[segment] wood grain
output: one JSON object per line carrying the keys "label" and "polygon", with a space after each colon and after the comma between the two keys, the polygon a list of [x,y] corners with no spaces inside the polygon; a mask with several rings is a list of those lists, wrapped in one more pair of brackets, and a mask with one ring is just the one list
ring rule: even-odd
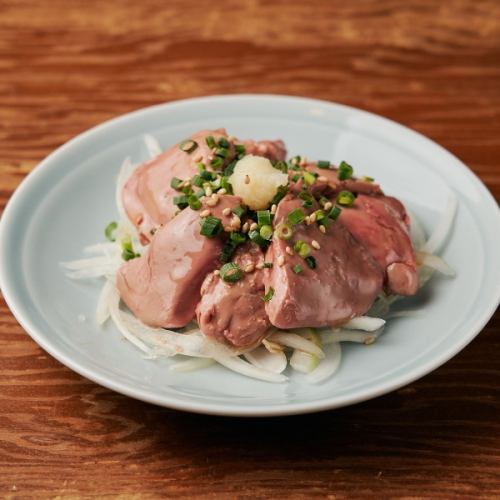
{"label": "wood grain", "polygon": [[[106,119],[143,106],[191,96],[241,92],[282,93],[318,97],[364,108],[400,121],[437,141],[468,164],[500,200],[500,3],[496,1],[326,1],[165,1],[0,0],[0,210],[26,174],[49,152],[78,133]],[[198,498],[500,498],[500,407],[499,402],[500,316],[498,312],[480,335],[464,352],[425,378],[390,395],[357,406],[309,416],[253,420],[205,417],[166,410],[123,397],[79,377],[44,353],[23,331],[2,301],[0,311],[0,497],[5,498],[157,498],[167,496]]]}

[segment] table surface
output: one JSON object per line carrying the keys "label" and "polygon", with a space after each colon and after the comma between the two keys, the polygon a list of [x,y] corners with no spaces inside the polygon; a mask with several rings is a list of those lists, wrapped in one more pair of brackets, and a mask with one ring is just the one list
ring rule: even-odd
{"label": "table surface", "polygon": [[[4,207],[13,190],[44,156],[75,135],[107,119],[144,106],[199,95],[246,92],[291,94],[337,101],[387,116],[427,135],[458,156],[479,175],[496,197],[500,199],[500,3],[496,1],[306,1],[225,0],[218,2],[180,1],[0,0],[0,209]],[[389,395],[348,408],[306,416],[255,420],[200,416],[162,409],[112,392],[78,376],[43,352],[22,330],[2,300],[0,307],[0,497],[42,497],[121,496],[125,498],[153,498],[161,496],[214,497],[294,497],[330,496],[334,498],[496,498],[500,496],[499,313],[473,343],[451,361],[419,381]]]}

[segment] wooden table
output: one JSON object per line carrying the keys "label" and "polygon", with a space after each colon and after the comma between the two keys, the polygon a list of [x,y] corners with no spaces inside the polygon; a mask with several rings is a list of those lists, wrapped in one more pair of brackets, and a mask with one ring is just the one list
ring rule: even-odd
{"label": "wooden table", "polygon": [[[151,104],[200,95],[245,92],[283,93],[316,97],[365,108],[408,125],[437,141],[467,163],[500,198],[500,3],[496,1],[317,1],[180,1],[0,0],[0,202],[2,208],[23,177],[48,153],[78,133],[109,118]],[[171,411],[129,399],[85,380],[49,357],[26,335],[2,301],[0,310],[0,498],[118,496],[135,499],[171,496],[226,498],[252,497],[411,498],[500,498],[499,313],[465,351],[425,378],[397,392],[356,406],[309,416],[252,420],[208,417]]]}

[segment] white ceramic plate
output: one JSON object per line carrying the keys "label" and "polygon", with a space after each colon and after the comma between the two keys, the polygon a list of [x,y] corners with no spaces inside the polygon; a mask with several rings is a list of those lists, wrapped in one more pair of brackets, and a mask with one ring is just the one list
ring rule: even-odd
{"label": "white ceramic plate", "polygon": [[[425,137],[384,118],[345,106],[295,97],[255,95],[236,95],[193,99],[148,108],[114,119],[73,139],[46,158],[22,184],[5,209],[0,228],[0,279],[4,296],[18,321],[41,347],[70,368],[101,385],[139,399],[169,407],[203,413],[250,416],[296,414],[344,406],[386,393],[425,375],[451,358],[474,338],[494,312],[500,297],[500,214],[496,202],[475,175],[455,157]],[[119,166],[126,155],[136,163],[148,157],[141,136],[150,132],[166,147],[199,129],[223,126],[239,138],[284,138],[290,154],[304,154],[311,158],[349,161],[358,173],[375,177],[387,192],[401,198],[418,216],[430,232],[452,191],[460,199],[454,232],[443,254],[458,275],[453,279],[435,277],[417,298],[410,300],[403,306],[423,308],[423,316],[390,320],[383,336],[373,346],[344,345],[342,366],[336,377],[318,386],[307,385],[300,375],[293,375],[286,384],[272,384],[249,379],[217,366],[189,374],[178,374],[168,371],[170,360],[147,360],[112,327],[98,328],[93,319],[100,282],[71,281],[60,271],[59,262],[79,258],[83,246],[102,240],[104,225],[115,218],[114,185]],[[80,315],[87,317],[84,322],[77,320]]]}

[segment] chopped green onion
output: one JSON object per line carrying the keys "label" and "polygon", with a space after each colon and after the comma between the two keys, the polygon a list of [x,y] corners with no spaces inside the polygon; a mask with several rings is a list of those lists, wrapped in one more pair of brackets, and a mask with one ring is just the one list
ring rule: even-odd
{"label": "chopped green onion", "polygon": [[174,206],[175,204],[178,208],[182,209],[186,208],[189,204],[188,197],[185,195],[181,195],[183,196],[174,197],[173,200]]}
{"label": "chopped green onion", "polygon": [[235,150],[238,155],[243,155],[246,153],[246,149],[244,145],[242,144],[237,144],[233,147],[235,147]]}
{"label": "chopped green onion", "polygon": [[184,194],[189,195],[193,193],[192,187],[189,183],[188,185],[184,186],[181,190]]}
{"label": "chopped green onion", "polygon": [[273,267],[273,263],[271,262],[264,262],[264,268],[271,268]]}
{"label": "chopped green onion", "polygon": [[288,214],[287,218],[290,223],[294,225],[298,224],[304,221],[305,219],[305,215],[303,211],[299,208],[297,208],[293,210]]}
{"label": "chopped green onion", "polygon": [[342,161],[339,166],[337,176],[339,180],[346,180],[351,178],[353,174],[353,167],[344,161]]}
{"label": "chopped green onion", "polygon": [[279,162],[278,160],[274,166],[277,169],[283,172],[283,173],[287,173],[288,171],[288,166],[286,162],[281,160]]}
{"label": "chopped green onion", "polygon": [[282,186],[279,186],[275,195],[271,200],[271,204],[278,204],[281,200],[287,193],[289,188],[285,185]]}
{"label": "chopped green onion", "polygon": [[293,266],[293,270],[295,274],[300,274],[302,271],[303,270],[301,265],[300,264],[296,264],[298,265]]}
{"label": "chopped green onion", "polygon": [[342,191],[338,194],[337,199],[337,203],[343,206],[347,206],[348,207],[352,206],[355,200],[355,196],[352,192],[348,191]]}
{"label": "chopped green onion", "polygon": [[234,242],[230,241],[226,241],[223,247],[222,252],[220,256],[220,261],[224,263],[229,261],[237,245]]}
{"label": "chopped green onion", "polygon": [[291,165],[296,165],[300,164],[301,160],[301,156],[298,155],[294,157],[290,160]]}
{"label": "chopped green onion", "polygon": [[232,194],[233,192],[232,186],[230,182],[229,181],[228,177],[224,176],[221,178],[220,187],[226,190],[227,194]]}
{"label": "chopped green onion", "polygon": [[322,207],[323,206],[328,202],[329,202],[328,198],[327,198],[323,196],[321,198],[320,196],[319,203]]}
{"label": "chopped green onion", "polygon": [[330,161],[329,161],[319,160],[321,161],[317,161],[317,167],[321,169],[326,169],[330,167]]}
{"label": "chopped green onion", "polygon": [[231,241],[235,243],[237,245],[244,243],[246,241],[246,237],[245,234],[239,233],[234,231],[230,233],[230,237]]}
{"label": "chopped green onion", "polygon": [[259,226],[271,225],[271,214],[269,210],[264,210],[262,211],[257,211],[257,221]]}
{"label": "chopped green onion", "polygon": [[140,256],[140,254],[135,253],[133,249],[132,243],[130,238],[128,238],[122,241],[122,253],[121,255],[123,260],[128,261]]}
{"label": "chopped green onion", "polygon": [[375,179],[373,177],[367,176],[363,176],[361,179],[366,182],[371,183],[373,183]]}
{"label": "chopped green onion", "polygon": [[217,148],[215,152],[216,156],[223,158],[227,158],[229,154],[229,150],[225,148]]}
{"label": "chopped green onion", "polygon": [[223,165],[224,161],[221,157],[217,156],[211,161],[211,167],[215,170],[220,169]]}
{"label": "chopped green onion", "polygon": [[237,162],[236,161],[233,161],[225,168],[224,172],[224,176],[229,177],[233,174],[234,169]]}
{"label": "chopped green onion", "polygon": [[236,207],[232,210],[234,214],[241,218],[246,212],[246,208],[242,207],[244,206],[239,206],[237,207]]}
{"label": "chopped green onion", "polygon": [[316,221],[319,222],[326,218],[326,216],[323,210],[319,209],[314,212],[316,215]]}
{"label": "chopped green onion", "polygon": [[222,223],[220,219],[212,216],[208,216],[203,220],[200,232],[201,235],[206,236],[210,238],[215,237],[222,229]]}
{"label": "chopped green onion", "polygon": [[255,230],[251,230],[248,235],[251,241],[252,241],[261,247],[266,245],[269,242],[261,236],[259,231]]}
{"label": "chopped green onion", "polygon": [[176,177],[173,177],[170,182],[170,185],[173,189],[178,190],[180,185],[183,181],[180,179]]}
{"label": "chopped green onion", "polygon": [[218,141],[218,146],[220,146],[222,148],[226,148],[226,149],[230,147],[230,143],[223,137],[220,137]]}
{"label": "chopped green onion", "polygon": [[292,237],[293,233],[293,230],[291,226],[285,223],[281,223],[277,226],[276,231],[277,237],[283,240],[288,240]]}
{"label": "chopped green onion", "polygon": [[310,254],[311,250],[309,244],[301,240],[299,240],[295,243],[294,248],[294,250],[298,253],[300,257],[304,258],[308,256]]}
{"label": "chopped green onion", "polygon": [[305,208],[311,208],[313,203],[314,199],[314,198],[311,193],[310,193],[306,191],[302,191],[299,195],[299,199],[303,200],[302,206]]}
{"label": "chopped green onion", "polygon": [[195,210],[199,210],[201,207],[201,202],[199,198],[195,195],[193,194],[188,197],[188,202],[191,209]]}
{"label": "chopped green onion", "polygon": [[341,208],[337,206],[333,206],[328,214],[328,217],[336,221],[341,212]]}
{"label": "chopped green onion", "polygon": [[203,180],[200,175],[197,175],[197,174],[193,176],[191,180],[191,184],[197,187],[202,187],[203,185]]}
{"label": "chopped green onion", "polygon": [[206,190],[202,189],[200,190],[195,194],[198,199],[199,197],[199,199],[203,197],[204,195],[205,197],[205,191]]}
{"label": "chopped green onion", "polygon": [[205,141],[207,145],[210,149],[214,148],[216,145],[216,143],[213,137],[214,136],[207,136],[205,139]]}
{"label": "chopped green onion", "polygon": [[301,177],[300,174],[294,174],[291,179],[293,182],[297,182]]}
{"label": "chopped green onion", "polygon": [[310,185],[314,184],[316,178],[312,173],[308,171],[304,171],[303,176],[303,177],[305,184]]}
{"label": "chopped green onion", "polygon": [[189,139],[182,141],[179,145],[179,149],[187,153],[191,153],[195,150],[197,149],[198,145],[195,141],[191,139]]}
{"label": "chopped green onion", "polygon": [[316,268],[316,259],[312,256],[307,256],[305,259],[306,262],[309,267],[309,268],[314,269]]}
{"label": "chopped green onion", "polygon": [[223,265],[220,270],[220,275],[222,279],[227,282],[236,282],[243,277],[243,272],[237,263],[230,262]]}
{"label": "chopped green onion", "polygon": [[116,230],[118,226],[117,222],[113,222],[115,221],[109,223],[106,227],[104,231],[105,236],[109,241],[114,242],[115,238],[113,234],[115,230]]}
{"label": "chopped green onion", "polygon": [[198,163],[195,163],[196,168],[197,168],[199,173],[201,174],[205,169],[205,165],[201,162],[196,162]]}
{"label": "chopped green onion", "polygon": [[269,225],[265,225],[260,228],[260,236],[266,240],[270,240],[272,239],[273,231],[271,226]]}
{"label": "chopped green onion", "polygon": [[274,294],[274,289],[271,287],[270,287],[268,292],[262,297],[262,300],[265,302],[269,302],[272,298]]}
{"label": "chopped green onion", "polygon": [[214,179],[216,176],[217,175],[212,172],[207,170],[202,170],[204,171],[200,172],[200,175],[202,179],[210,181]]}

